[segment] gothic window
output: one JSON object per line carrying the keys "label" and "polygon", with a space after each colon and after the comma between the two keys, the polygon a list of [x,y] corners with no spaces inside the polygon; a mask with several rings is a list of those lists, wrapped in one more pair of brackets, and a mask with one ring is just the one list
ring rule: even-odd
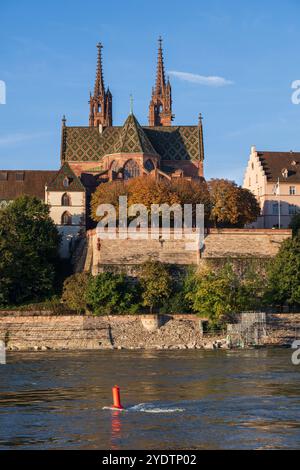
{"label": "gothic window", "polygon": [[146,170],[148,170],[150,173],[155,168],[153,163],[151,159],[149,159],[145,162],[145,166]]}
{"label": "gothic window", "polygon": [[140,172],[138,164],[133,160],[129,160],[125,163],[124,168],[124,179],[126,180],[137,177],[140,175]]}
{"label": "gothic window", "polygon": [[66,176],[63,181],[63,185],[64,187],[68,187],[69,185],[69,180]]}
{"label": "gothic window", "polygon": [[64,212],[62,216],[62,217],[61,221],[62,225],[72,225],[72,217],[70,213],[68,212]]}
{"label": "gothic window", "polygon": [[71,200],[70,196],[66,193],[64,193],[62,197],[62,206],[70,206],[71,204]]}

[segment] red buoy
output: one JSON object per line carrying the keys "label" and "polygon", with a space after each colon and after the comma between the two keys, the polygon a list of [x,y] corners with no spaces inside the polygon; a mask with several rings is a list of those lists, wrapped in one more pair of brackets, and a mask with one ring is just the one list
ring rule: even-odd
{"label": "red buoy", "polygon": [[120,409],[120,410],[124,409],[122,405],[121,406],[120,393],[120,389],[117,385],[112,388],[113,400],[113,408]]}

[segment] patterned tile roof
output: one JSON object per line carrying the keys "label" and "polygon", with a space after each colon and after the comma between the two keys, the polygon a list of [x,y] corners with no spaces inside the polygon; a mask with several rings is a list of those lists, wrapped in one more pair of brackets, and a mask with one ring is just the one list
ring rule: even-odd
{"label": "patterned tile roof", "polygon": [[[53,179],[50,182],[47,186],[48,191],[85,191],[85,188],[78,177],[75,174],[70,167],[68,163],[64,163]],[[68,186],[63,185],[66,178],[68,179]]]}
{"label": "patterned tile roof", "polygon": [[149,139],[144,131],[133,114],[130,114],[122,127],[119,132],[119,136],[110,152],[113,153],[140,153],[157,155],[157,153],[153,147]]}
{"label": "patterned tile roof", "polygon": [[122,152],[127,153],[142,153],[159,154],[163,160],[204,160],[202,137],[198,126],[179,126],[157,127],[141,127],[134,116],[130,115],[122,127],[115,126],[105,128],[101,134],[98,128],[92,127],[63,127],[61,157],[62,161],[81,162],[100,161],[105,155]]}

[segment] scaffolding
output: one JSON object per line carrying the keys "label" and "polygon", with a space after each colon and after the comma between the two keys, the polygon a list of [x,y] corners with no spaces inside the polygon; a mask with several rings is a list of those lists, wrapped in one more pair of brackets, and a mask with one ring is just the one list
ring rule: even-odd
{"label": "scaffolding", "polygon": [[242,312],[239,317],[239,322],[235,324],[227,324],[227,340],[229,344],[233,347],[240,347],[242,348],[262,345],[264,339],[267,335],[266,326],[266,312]]}

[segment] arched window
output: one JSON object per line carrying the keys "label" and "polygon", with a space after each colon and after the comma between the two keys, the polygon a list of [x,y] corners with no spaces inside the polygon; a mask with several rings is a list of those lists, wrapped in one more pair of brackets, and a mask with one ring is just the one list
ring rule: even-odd
{"label": "arched window", "polygon": [[155,168],[153,163],[151,159],[148,159],[145,163],[145,167],[147,171],[151,172]]}
{"label": "arched window", "polygon": [[124,168],[124,179],[126,180],[137,177],[140,175],[140,172],[138,164],[133,160],[129,160],[125,163]]}
{"label": "arched window", "polygon": [[72,217],[70,213],[68,212],[64,212],[62,216],[62,217],[61,221],[62,225],[72,225]]}
{"label": "arched window", "polygon": [[70,206],[71,204],[71,200],[70,196],[66,193],[64,193],[62,197],[62,206]]}
{"label": "arched window", "polygon": [[65,177],[63,181],[63,185],[64,187],[68,187],[69,185],[69,178],[67,177]]}

